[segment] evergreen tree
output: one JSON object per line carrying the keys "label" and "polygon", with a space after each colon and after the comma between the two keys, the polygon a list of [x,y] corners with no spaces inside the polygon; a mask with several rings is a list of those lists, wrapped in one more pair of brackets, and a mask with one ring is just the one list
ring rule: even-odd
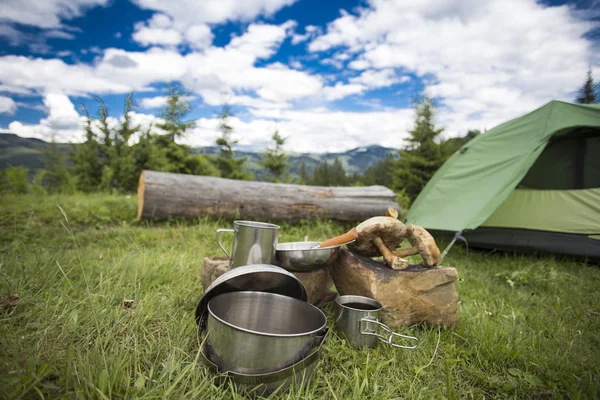
{"label": "evergreen tree", "polygon": [[165,131],[169,140],[174,143],[176,139],[181,138],[186,134],[187,130],[194,128],[195,122],[193,121],[183,122],[183,120],[187,114],[191,111],[191,106],[186,99],[187,93],[183,92],[179,84],[172,84],[169,90],[169,94],[167,98],[167,104],[161,112],[161,116],[164,121],[163,123],[157,124],[157,127]]}
{"label": "evergreen tree", "polygon": [[272,139],[274,143],[274,147],[272,148],[267,147],[266,152],[263,156],[260,165],[265,169],[267,173],[264,177],[264,180],[274,182],[289,182],[289,175],[288,171],[289,169],[288,158],[283,149],[286,139],[281,136],[277,130],[272,134]]}
{"label": "evergreen tree", "polygon": [[324,160],[322,163],[315,167],[313,171],[312,184],[319,186],[330,186],[331,179],[330,174],[330,170],[329,165],[327,160]]}
{"label": "evergreen tree", "polygon": [[75,179],[77,183],[77,188],[84,192],[92,192],[98,190],[100,185],[102,176],[101,155],[101,146],[98,141],[97,135],[94,132],[92,126],[92,120],[89,115],[87,109],[81,104],[82,110],[86,118],[84,129],[85,135],[85,141],[81,144],[72,147],[70,158],[73,165]]}
{"label": "evergreen tree", "polygon": [[311,182],[309,174],[308,175],[306,164],[304,160],[302,160],[299,173],[300,177],[300,181],[299,182],[300,184],[307,185]]}
{"label": "evergreen tree", "polygon": [[113,180],[111,183],[111,188],[119,189],[125,191],[132,191],[136,190],[140,172],[142,172],[135,169],[133,148],[130,143],[133,136],[139,133],[140,129],[139,125],[132,125],[130,112],[132,111],[134,106],[132,98],[132,92],[125,98],[124,114],[123,112],[122,121],[114,131],[113,138],[113,153],[108,165],[109,165]]}
{"label": "evergreen tree", "polygon": [[50,142],[48,148],[43,151],[43,157],[45,165],[45,169],[41,176],[41,182],[35,182],[42,185],[48,192],[61,193],[71,193],[75,192],[75,180],[72,175],[65,156],[57,143],[53,134]]}
{"label": "evergreen tree", "polygon": [[152,132],[152,124],[145,131],[140,134],[139,140],[133,147],[133,164],[136,171],[140,173],[145,169],[157,171],[168,171],[168,160],[165,151],[156,142],[156,136]]}
{"label": "evergreen tree", "polygon": [[234,156],[234,152],[232,146],[238,142],[237,140],[232,140],[231,135],[233,129],[229,124],[229,120],[233,115],[229,105],[224,105],[220,114],[219,117],[221,121],[219,127],[221,132],[221,136],[217,138],[216,143],[220,147],[219,154],[215,159],[214,162],[222,177],[232,179],[248,180],[250,177],[248,173],[244,172],[244,165],[246,161],[246,157],[237,159]]}
{"label": "evergreen tree", "polygon": [[344,168],[338,157],[336,157],[332,166],[330,176],[329,186],[346,186],[348,183],[348,179]]}
{"label": "evergreen tree", "polygon": [[439,144],[434,141],[444,129],[437,129],[434,124],[435,108],[431,98],[426,94],[416,101],[414,105],[416,116],[413,129],[409,132],[410,136],[407,140],[408,144],[406,148],[400,151],[400,156],[394,176],[394,184],[395,188],[398,192],[403,191],[407,194],[411,201],[415,199],[424,186],[435,172],[441,165],[443,160]]}
{"label": "evergreen tree", "polygon": [[0,193],[4,193],[6,192],[16,194],[24,194],[28,192],[28,180],[29,170],[21,166],[17,166],[4,169],[5,170],[0,171]]}
{"label": "evergreen tree", "polygon": [[395,167],[397,161],[391,153],[387,153],[383,159],[378,161],[376,165],[368,167],[364,174],[357,179],[359,183],[366,186],[375,185],[380,185],[388,187],[393,187],[393,176]]}
{"label": "evergreen tree", "polygon": [[203,175],[205,171],[198,168],[195,158],[190,160],[192,149],[188,146],[176,143],[176,139],[184,137],[187,131],[195,126],[195,121],[184,122],[183,118],[191,111],[191,107],[179,85],[173,84],[170,89],[166,104],[160,114],[164,121],[156,126],[167,133],[156,138],[156,143],[160,148],[164,150],[167,160],[167,171],[172,172],[190,174],[197,173]]}
{"label": "evergreen tree", "polygon": [[597,86],[594,81],[591,68],[589,67],[586,80],[582,87],[580,91],[580,96],[577,97],[577,102],[581,104],[590,104],[598,102],[598,96],[596,92],[597,90]]}

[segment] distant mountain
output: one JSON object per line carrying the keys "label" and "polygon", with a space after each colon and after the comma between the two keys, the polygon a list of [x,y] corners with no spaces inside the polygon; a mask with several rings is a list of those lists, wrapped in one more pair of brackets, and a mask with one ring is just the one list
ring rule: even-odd
{"label": "distant mountain", "polygon": [[[11,133],[0,132],[0,170],[14,166],[22,166],[33,171],[40,168],[44,168],[43,151],[48,148],[49,143],[39,139],[33,138],[23,138]],[[70,148],[71,144],[59,144],[61,150],[65,151]]]}
{"label": "distant mountain", "polygon": [[[288,153],[291,168],[290,172],[293,177],[298,176],[302,160],[306,165],[308,173],[312,174],[313,168],[327,159],[331,164],[337,156],[349,175],[355,173],[362,174],[369,166],[374,165],[388,153],[397,154],[397,150],[376,145],[371,145],[350,150],[345,152],[316,154],[317,153]],[[0,132],[0,170],[13,166],[22,166],[33,171],[39,168],[44,168],[43,155],[43,150],[47,148],[49,144],[43,140],[32,138],[23,138],[11,133]],[[235,151],[235,157],[247,157],[248,160],[246,164],[247,170],[258,177],[262,169],[260,165],[261,156],[260,152],[243,151]],[[220,148],[215,146],[194,149],[194,154],[217,155]],[[73,145],[64,143],[59,145],[65,152]]]}
{"label": "distant mountain", "polygon": [[[290,172],[292,176],[298,176],[302,162],[305,162],[308,174],[312,174],[314,168],[325,160],[332,164],[337,156],[349,176],[354,173],[361,174],[370,166],[374,165],[380,160],[384,158],[387,153],[391,153],[397,156],[397,150],[376,145],[371,145],[364,147],[356,148],[345,152],[333,153],[300,153],[288,152],[288,160],[291,165]],[[235,157],[247,157],[246,169],[256,176],[263,170],[259,163],[262,156],[260,152],[239,151],[235,151]],[[211,146],[195,150],[196,154],[214,155],[218,154],[219,148],[215,146]]]}

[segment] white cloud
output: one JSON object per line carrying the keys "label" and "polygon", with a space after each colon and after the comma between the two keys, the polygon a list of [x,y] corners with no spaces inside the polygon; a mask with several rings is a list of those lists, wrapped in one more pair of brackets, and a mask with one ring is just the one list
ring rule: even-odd
{"label": "white cloud", "polygon": [[320,35],[321,31],[319,27],[311,25],[309,25],[305,27],[305,33],[303,34],[294,34],[292,37],[291,43],[294,45],[298,44],[307,40],[316,37],[319,33]]}
{"label": "white cloud", "polygon": [[331,87],[327,87],[323,89],[323,93],[328,100],[337,100],[348,96],[354,94],[360,94],[367,90],[367,87],[361,84],[352,83],[346,84],[339,82],[335,86]]}
{"label": "white cloud", "polygon": [[147,22],[140,22],[135,24],[135,31],[132,36],[135,41],[145,46],[152,45],[176,46],[182,42],[182,37],[181,33],[174,29],[172,20],[169,16],[160,13],[156,13]]}
{"label": "white cloud", "polygon": [[396,75],[393,69],[386,69],[382,70],[372,70],[364,71],[360,76],[349,79],[351,83],[361,84],[365,85],[370,88],[378,88],[390,86],[398,82],[399,80]]}
{"label": "white cloud", "polygon": [[202,49],[210,46],[214,37],[211,30],[208,25],[204,24],[196,24],[188,27],[185,32],[184,36],[186,40],[192,48],[197,49]]}
{"label": "white cloud", "polygon": [[7,114],[11,115],[15,113],[17,108],[17,105],[13,99],[9,97],[1,96],[0,97],[0,114]]}
{"label": "white cloud", "polygon": [[191,26],[198,23],[219,24],[231,21],[250,21],[259,16],[270,16],[282,8],[292,4],[297,0],[246,0],[242,1],[236,0],[173,0],[169,1],[159,0],[134,0],[135,3],[142,8],[157,11],[171,16],[174,20]]}
{"label": "white cloud", "polygon": [[135,41],[145,46],[155,45],[166,46],[176,46],[182,44],[186,44],[195,50],[203,49],[211,45],[214,36],[209,26],[202,23],[198,23],[190,25],[179,21],[174,21],[170,16],[160,13],[155,13],[148,21],[136,23],[134,27],[135,31],[132,36]]}
{"label": "white cloud", "polygon": [[[168,96],[157,96],[149,98],[143,98],[141,101],[141,106],[148,109],[155,108],[159,108],[164,107],[167,103]],[[182,100],[187,101],[192,101],[197,98],[194,96],[182,96]]]}
{"label": "white cloud", "polygon": [[61,20],[69,20],[81,16],[89,9],[99,6],[106,6],[110,0],[45,0],[41,1],[35,0],[3,0],[1,8],[0,21],[4,21],[8,22],[34,26],[42,28],[53,28],[61,26]]}
{"label": "white cloud", "polygon": [[24,124],[18,121],[11,122],[8,127],[9,132],[14,133],[23,137],[33,137],[49,141],[54,135],[56,140],[60,142],[79,141],[83,138],[83,132],[80,128],[84,118],[79,115],[75,109],[74,105],[66,95],[57,93],[49,93],[44,98],[43,102],[48,116],[35,125],[28,124]]}
{"label": "white cloud", "polygon": [[98,76],[93,67],[83,64],[68,65],[59,59],[33,59],[22,56],[9,56],[0,57],[0,83],[14,87],[37,90],[41,92],[64,92],[70,94],[101,93],[124,93],[131,89],[130,85],[123,83],[116,83],[114,77],[103,78]]}
{"label": "white cloud", "polygon": [[[336,111],[325,108],[303,110],[281,110],[276,122],[271,120],[258,118],[248,121],[232,118],[230,123],[233,128],[234,136],[240,140],[239,144],[243,146],[249,146],[259,150],[264,149],[264,144],[270,141],[273,130],[278,129],[282,135],[288,137],[286,148],[298,152],[333,152],[344,151],[361,146],[366,145],[365,136],[367,132],[369,138],[367,143],[393,147],[400,147],[406,134],[401,134],[411,129],[413,116],[412,109],[375,112],[348,112]],[[218,129],[219,120],[215,118],[202,118],[197,121],[197,125],[193,134],[188,135],[187,143],[197,146],[203,146],[212,145],[219,134]]]}
{"label": "white cloud", "polygon": [[7,84],[0,84],[0,93],[9,93],[21,95],[26,96],[35,94],[32,91],[21,87]]}
{"label": "white cloud", "polygon": [[429,91],[435,95],[443,97],[444,108],[440,114],[440,120],[448,123],[450,132],[463,133],[465,124],[494,124],[531,110],[553,99],[573,100],[573,92],[579,87],[593,52],[591,42],[581,37],[593,24],[577,18],[568,6],[549,7],[532,0],[451,0],[444,2],[432,0],[415,1],[405,0],[370,0],[367,7],[362,9],[355,15],[345,13],[328,25],[326,32],[311,42],[308,48],[314,52],[342,48],[360,55],[348,65],[351,69],[366,70],[362,76],[365,81],[353,80],[349,82],[375,85],[386,81],[385,76],[364,75],[374,68],[388,71],[399,69],[422,77],[430,76],[434,79]]}

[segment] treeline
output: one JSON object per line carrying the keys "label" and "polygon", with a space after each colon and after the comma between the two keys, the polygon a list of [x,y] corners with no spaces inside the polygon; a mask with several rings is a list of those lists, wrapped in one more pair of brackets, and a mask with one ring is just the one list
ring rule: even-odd
{"label": "treeline", "polygon": [[431,99],[426,95],[415,102],[415,122],[407,140],[407,146],[399,152],[399,157],[389,154],[362,174],[347,174],[340,159],[326,160],[309,171],[304,161],[300,165],[298,178],[292,180],[290,174],[291,166],[284,148],[286,140],[277,130],[272,135],[272,142],[261,155],[261,172],[255,177],[245,170],[246,158],[236,158],[233,148],[237,141],[232,139],[233,129],[229,121],[233,114],[231,108],[225,104],[220,113],[219,136],[215,143],[220,149],[218,154],[213,156],[195,154],[192,147],[177,143],[194,129],[194,121],[184,120],[191,110],[186,93],[177,85],[171,85],[165,107],[160,111],[161,122],[144,128],[134,123],[132,112],[135,108],[132,93],[126,97],[122,116],[116,124],[109,116],[108,109],[102,100],[98,99],[98,113],[92,117],[83,105],[85,140],[64,152],[54,140],[44,152],[45,169],[36,171],[28,181],[29,171],[19,166],[3,170],[0,177],[0,190],[18,193],[61,193],[109,191],[114,192],[132,192],[136,190],[141,171],[145,169],[186,174],[205,175],[244,180],[257,179],[265,181],[324,186],[381,185],[390,187],[400,194],[402,206],[407,206],[418,194],[427,181],[448,157],[480,132],[471,130],[465,137],[440,140],[441,130],[434,126],[435,107]]}

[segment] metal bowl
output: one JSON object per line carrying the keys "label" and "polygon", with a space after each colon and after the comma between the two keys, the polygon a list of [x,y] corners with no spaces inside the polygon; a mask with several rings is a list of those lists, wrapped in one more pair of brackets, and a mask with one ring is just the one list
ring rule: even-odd
{"label": "metal bowl", "polygon": [[334,246],[323,248],[313,248],[320,244],[320,242],[290,242],[286,243],[279,243],[276,247],[276,264],[287,270],[294,271],[309,271],[329,266],[336,260],[339,255],[341,245]]}

